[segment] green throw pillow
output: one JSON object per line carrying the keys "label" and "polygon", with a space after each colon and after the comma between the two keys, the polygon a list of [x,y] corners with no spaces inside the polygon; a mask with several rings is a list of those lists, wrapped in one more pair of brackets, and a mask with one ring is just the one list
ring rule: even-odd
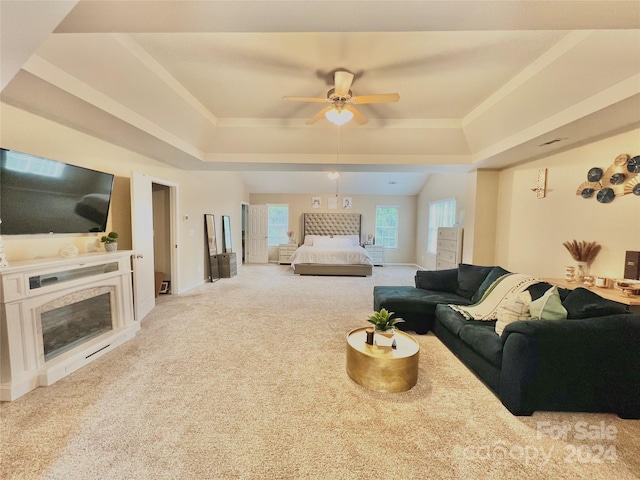
{"label": "green throw pillow", "polygon": [[530,314],[533,319],[558,320],[565,319],[567,318],[567,310],[563,307],[559,293],[558,288],[555,286],[545,292],[543,296],[538,299],[531,302],[530,307]]}

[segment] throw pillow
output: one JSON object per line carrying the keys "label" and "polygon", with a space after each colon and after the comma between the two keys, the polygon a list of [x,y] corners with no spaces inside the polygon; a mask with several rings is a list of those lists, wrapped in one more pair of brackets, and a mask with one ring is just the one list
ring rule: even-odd
{"label": "throw pillow", "polygon": [[434,271],[416,271],[415,284],[417,288],[442,292],[455,292],[458,286],[457,280],[458,274],[458,268],[450,269]]}
{"label": "throw pillow", "polygon": [[495,330],[498,335],[501,335],[504,329],[508,324],[521,320],[526,320],[531,318],[530,310],[531,296],[529,292],[525,290],[514,295],[505,300],[503,304],[498,308],[497,315],[497,321],[495,325]]}
{"label": "throw pillow", "polygon": [[459,264],[458,269],[458,274],[457,278],[458,286],[455,293],[466,298],[471,299],[478,290],[480,286],[494,267],[492,266],[480,266],[468,264]]}
{"label": "throw pillow", "polygon": [[484,280],[481,284],[476,292],[471,299],[474,304],[480,301],[484,294],[487,290],[493,283],[496,280],[500,277],[506,274],[511,273],[499,266],[497,266],[492,269]]}
{"label": "throw pillow", "polygon": [[579,287],[569,293],[563,303],[563,306],[567,309],[569,319],[580,319],[619,314],[629,313],[624,305],[604,298],[587,289]]}
{"label": "throw pillow", "polygon": [[558,289],[555,285],[547,291],[543,296],[538,299],[531,302],[530,307],[531,317],[534,319],[558,320],[567,318],[567,310],[563,307]]}

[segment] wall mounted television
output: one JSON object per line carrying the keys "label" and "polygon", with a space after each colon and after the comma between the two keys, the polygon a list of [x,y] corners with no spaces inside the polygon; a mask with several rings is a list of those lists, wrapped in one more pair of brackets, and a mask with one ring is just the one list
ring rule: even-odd
{"label": "wall mounted television", "polygon": [[113,189],[114,175],[5,149],[0,149],[0,230],[0,235],[47,234],[71,233],[105,232],[107,219]]}

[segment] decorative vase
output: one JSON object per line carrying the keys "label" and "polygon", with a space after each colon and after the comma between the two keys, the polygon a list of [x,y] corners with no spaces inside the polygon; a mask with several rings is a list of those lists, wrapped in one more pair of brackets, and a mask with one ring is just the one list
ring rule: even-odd
{"label": "decorative vase", "polygon": [[110,243],[105,243],[105,251],[109,252],[113,252],[117,251],[118,246],[117,242],[108,242]]}
{"label": "decorative vase", "polygon": [[582,283],[584,280],[585,275],[588,275],[588,266],[587,262],[577,262],[577,265],[575,271],[575,281],[578,283]]}
{"label": "decorative vase", "polygon": [[380,346],[392,346],[393,338],[395,334],[395,328],[391,328],[383,331],[379,330],[374,331],[375,342],[374,340],[375,345]]}

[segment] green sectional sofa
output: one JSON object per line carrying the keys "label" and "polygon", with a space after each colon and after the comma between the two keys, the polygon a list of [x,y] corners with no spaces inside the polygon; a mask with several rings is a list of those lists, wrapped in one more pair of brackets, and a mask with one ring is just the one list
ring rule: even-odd
{"label": "green sectional sofa", "polygon": [[[613,412],[624,418],[640,419],[640,315],[629,313],[625,305],[607,300],[584,288],[558,289],[557,294],[567,318],[559,320],[537,319],[518,320],[506,325],[500,335],[496,331],[496,320],[470,320],[448,305],[471,306],[480,301],[501,276],[510,273],[500,267],[461,264],[457,269],[437,271],[417,271],[415,287],[374,286],[374,310],[385,308],[406,321],[397,325],[404,330],[423,334],[431,331],[498,396],[507,409],[515,415],[530,415],[536,411]],[[528,295],[534,301],[544,296],[552,286],[544,282],[536,282],[527,288]]]}

